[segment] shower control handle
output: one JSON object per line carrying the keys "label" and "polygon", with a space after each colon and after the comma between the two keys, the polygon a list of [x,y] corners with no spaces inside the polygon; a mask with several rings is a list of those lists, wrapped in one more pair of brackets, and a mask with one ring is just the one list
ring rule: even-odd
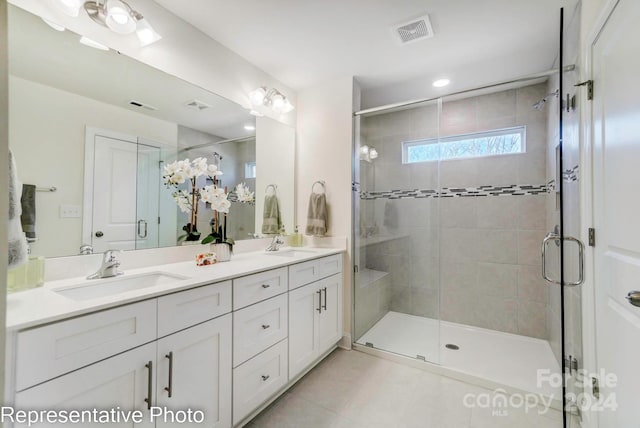
{"label": "shower control handle", "polygon": [[625,298],[626,298],[631,305],[638,307],[640,307],[640,291],[633,291],[629,292]]}

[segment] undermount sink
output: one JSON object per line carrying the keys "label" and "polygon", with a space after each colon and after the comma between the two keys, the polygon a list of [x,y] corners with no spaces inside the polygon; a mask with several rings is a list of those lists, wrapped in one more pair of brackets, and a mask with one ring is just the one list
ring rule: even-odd
{"label": "undermount sink", "polygon": [[315,254],[316,251],[305,249],[284,249],[286,250],[271,251],[265,252],[265,254],[275,256],[285,257],[292,258],[300,256],[306,256],[310,254]]}
{"label": "undermount sink", "polygon": [[89,300],[118,294],[127,292],[189,279],[188,277],[162,272],[152,272],[136,275],[127,275],[116,277],[103,279],[87,280],[80,283],[52,290],[56,293],[68,298],[79,301]]}

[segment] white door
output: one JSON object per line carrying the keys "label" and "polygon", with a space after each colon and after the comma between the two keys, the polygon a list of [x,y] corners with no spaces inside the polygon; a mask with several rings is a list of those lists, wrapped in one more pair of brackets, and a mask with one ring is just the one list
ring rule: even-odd
{"label": "white door", "polygon": [[616,400],[618,409],[599,412],[600,428],[614,427],[627,428],[640,427],[640,369],[640,307],[634,306],[625,298],[629,292],[640,289],[640,198],[638,192],[640,185],[640,86],[637,81],[640,68],[640,3],[636,0],[620,0],[592,47],[592,61],[594,86],[593,115],[594,221],[596,230],[595,265],[597,363],[599,368],[617,377],[617,385],[600,377],[602,399]]}
{"label": "white door", "polygon": [[[132,421],[109,424],[113,428],[151,427],[147,400],[149,391],[154,392],[156,347],[154,342],[86,367],[16,394],[15,409],[79,410],[88,409],[108,410],[119,407],[125,412],[139,410],[144,414],[143,423],[135,425]],[[69,426],[71,424],[32,424],[31,427]],[[99,423],[83,423],[77,426],[88,427],[105,426]],[[16,428],[28,426],[16,424]],[[151,397],[153,405],[156,397]],[[151,367],[146,367],[151,362]]]}
{"label": "white door", "polygon": [[320,290],[317,284],[313,283],[294,290],[289,293],[289,378],[292,379],[300,373],[311,363],[316,359],[319,354],[318,349],[319,321],[320,299]]}
{"label": "white door", "polygon": [[131,142],[99,135],[95,135],[94,143],[92,229],[91,239],[94,252],[103,252],[109,249],[131,250],[136,248],[137,171],[137,144]]}
{"label": "white door", "polygon": [[320,281],[320,286],[322,301],[321,307],[322,311],[319,317],[319,353],[324,352],[336,344],[342,336],[342,319],[341,315],[342,311],[341,297],[342,293],[342,275],[338,274]]}
{"label": "white door", "polygon": [[159,214],[159,202],[161,181],[160,164],[160,148],[145,144],[137,144],[137,180],[136,235],[136,249],[155,248],[159,247],[159,225],[161,220]]}
{"label": "white door", "polygon": [[190,328],[166,337],[158,341],[157,367],[157,402],[159,407],[166,407],[174,411],[190,409],[203,411],[206,419],[203,423],[178,423],[170,420],[156,419],[156,427],[184,427],[231,428],[232,364],[232,330],[231,313],[224,316]]}

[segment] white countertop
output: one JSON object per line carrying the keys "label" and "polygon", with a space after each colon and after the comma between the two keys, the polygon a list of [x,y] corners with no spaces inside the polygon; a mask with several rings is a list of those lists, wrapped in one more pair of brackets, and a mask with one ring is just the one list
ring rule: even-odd
{"label": "white countertop", "polygon": [[[8,331],[15,331],[53,322],[97,311],[152,298],[171,293],[239,277],[258,272],[290,265],[325,256],[342,253],[344,249],[328,248],[314,248],[304,247],[300,250],[306,251],[290,257],[276,256],[263,251],[235,254],[229,262],[217,263],[213,265],[199,267],[192,261],[160,265],[128,270],[119,278],[153,272],[160,272],[187,277],[189,279],[177,280],[169,284],[158,285],[94,299],[79,301],[62,296],[53,290],[81,283],[94,284],[111,279],[86,280],[85,276],[46,282],[42,287],[13,294],[7,295],[7,308],[6,327]],[[294,251],[298,248],[285,248],[279,252]]]}

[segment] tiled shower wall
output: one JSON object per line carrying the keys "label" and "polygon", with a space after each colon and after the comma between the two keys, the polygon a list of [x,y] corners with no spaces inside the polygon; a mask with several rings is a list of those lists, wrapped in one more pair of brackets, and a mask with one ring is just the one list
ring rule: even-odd
{"label": "tiled shower wall", "polygon": [[[388,272],[390,277],[389,308],[395,311],[541,338],[548,338],[547,321],[548,291],[540,276],[540,245],[546,229],[545,194],[517,196],[512,195],[479,197],[378,199],[360,201],[360,234],[370,240],[379,237],[400,237],[388,243],[365,245],[360,263],[373,270]],[[547,122],[546,113],[533,109],[532,105],[546,94],[546,84],[537,85],[458,100],[444,100],[440,116],[437,104],[418,108],[364,118],[361,124],[361,143],[376,148],[380,156],[370,163],[361,161],[361,190],[365,192],[389,190],[435,189],[439,188],[546,184],[546,150]],[[526,153],[479,158],[402,165],[402,141],[453,135],[511,127],[525,125],[527,134]]]}

